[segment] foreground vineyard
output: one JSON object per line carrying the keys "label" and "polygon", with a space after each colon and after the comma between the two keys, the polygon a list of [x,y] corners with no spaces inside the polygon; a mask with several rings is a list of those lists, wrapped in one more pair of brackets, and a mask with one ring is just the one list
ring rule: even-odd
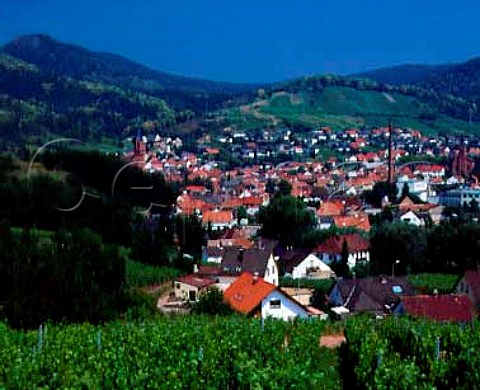
{"label": "foreground vineyard", "polygon": [[469,326],[462,327],[454,325],[437,324],[400,318],[391,318],[381,321],[363,318],[356,318],[348,322],[345,330],[347,341],[341,354],[342,377],[346,388],[355,389],[480,389],[480,330]]}
{"label": "foreground vineyard", "polygon": [[332,389],[341,386],[337,371],[336,352],[319,347],[319,338],[324,328],[323,323],[317,321],[288,324],[282,322],[249,320],[233,317],[227,318],[188,317],[176,319],[160,319],[140,324],[111,323],[104,326],[82,325],[54,326],[47,325],[37,331],[23,332],[10,330],[7,326],[0,324],[0,388],[17,389],[33,389],[81,388],[88,389],[108,388],[125,389],[271,389],[288,388],[311,389]]}

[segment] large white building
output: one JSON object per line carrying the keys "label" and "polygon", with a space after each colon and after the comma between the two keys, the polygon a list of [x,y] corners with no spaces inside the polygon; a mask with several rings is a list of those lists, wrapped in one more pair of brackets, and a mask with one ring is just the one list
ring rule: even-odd
{"label": "large white building", "polygon": [[428,198],[429,194],[429,185],[428,180],[423,179],[411,178],[405,175],[398,177],[396,184],[397,190],[399,197],[402,193],[404,186],[407,185],[410,194],[418,196],[422,201],[426,202]]}

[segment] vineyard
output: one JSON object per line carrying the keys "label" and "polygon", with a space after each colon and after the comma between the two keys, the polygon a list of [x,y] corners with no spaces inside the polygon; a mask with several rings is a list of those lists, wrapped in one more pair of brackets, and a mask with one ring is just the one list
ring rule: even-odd
{"label": "vineyard", "polygon": [[461,327],[457,325],[436,324],[422,321],[416,321],[403,318],[391,318],[379,321],[365,318],[356,318],[348,322],[345,330],[347,342],[342,348],[341,356],[342,376],[345,388],[358,389],[480,389],[480,383],[480,331],[469,326]]}
{"label": "vineyard", "polygon": [[247,319],[235,317],[219,318],[192,316],[178,319],[159,319],[142,323],[111,323],[103,326],[83,325],[45,325],[36,331],[25,332],[10,330],[6,325],[0,324],[0,388],[17,389],[110,389],[285,389],[289,388],[306,389],[333,389],[341,387],[337,369],[337,355],[334,351],[319,347],[319,338],[325,327],[325,322],[313,321],[288,323]]}

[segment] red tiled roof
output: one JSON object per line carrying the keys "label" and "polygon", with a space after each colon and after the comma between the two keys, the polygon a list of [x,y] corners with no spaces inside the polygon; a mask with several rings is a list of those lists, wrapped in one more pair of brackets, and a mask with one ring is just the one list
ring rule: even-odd
{"label": "red tiled roof", "polygon": [[344,210],[344,205],[340,202],[328,201],[323,202],[317,212],[318,217],[325,216],[337,216],[342,214]]}
{"label": "red tiled roof", "polygon": [[241,199],[242,204],[246,206],[261,206],[263,203],[263,199],[260,197],[251,196],[247,196],[242,198]]}
{"label": "red tiled roof", "polygon": [[192,214],[197,210],[201,211],[202,212],[212,207],[212,206],[208,204],[204,201],[200,199],[196,199],[189,196],[181,196],[178,200],[178,205],[181,210],[183,214],[188,215]]}
{"label": "red tiled roof", "polygon": [[225,301],[226,300],[234,310],[245,314],[249,314],[260,305],[263,299],[276,289],[274,285],[267,282],[260,277],[256,277],[244,271],[225,291],[224,294]]}
{"label": "red tiled roof", "polygon": [[205,277],[212,276],[216,276],[222,273],[221,267],[216,266],[202,265],[201,265],[198,270],[197,276]]}
{"label": "red tiled roof", "polygon": [[198,192],[200,193],[208,191],[206,190],[208,189],[204,186],[196,185],[189,185],[184,189],[189,192]]}
{"label": "red tiled roof", "polygon": [[176,281],[200,288],[208,287],[209,286],[215,283],[212,279],[199,276],[195,274],[191,274],[189,275],[183,276],[176,279]]}
{"label": "red tiled roof", "polygon": [[345,241],[347,242],[347,246],[349,253],[354,253],[368,250],[370,246],[370,242],[357,233],[350,233],[352,234],[339,235],[335,235],[330,237],[316,248],[315,252],[317,253],[342,254],[343,242]]}
{"label": "red tiled roof", "polygon": [[221,205],[222,208],[227,209],[234,209],[239,207],[243,205],[243,203],[241,199],[239,198],[232,198],[224,201]]}
{"label": "red tiled roof", "polygon": [[474,317],[474,307],[467,295],[438,295],[434,296],[424,295],[419,295],[415,296],[405,296],[401,298],[403,308],[406,314],[417,317],[421,317],[437,321],[460,322],[470,322]]}
{"label": "red tiled roof", "polygon": [[215,210],[211,211],[205,211],[202,216],[202,220],[204,224],[209,222],[214,223],[224,223],[226,224],[231,222],[234,220],[232,212],[229,210],[224,210],[216,211],[218,210]]}
{"label": "red tiled roof", "polygon": [[369,232],[371,228],[371,226],[367,215],[361,215],[355,216],[335,216],[333,217],[335,225],[340,228],[351,228],[349,227],[355,228]]}

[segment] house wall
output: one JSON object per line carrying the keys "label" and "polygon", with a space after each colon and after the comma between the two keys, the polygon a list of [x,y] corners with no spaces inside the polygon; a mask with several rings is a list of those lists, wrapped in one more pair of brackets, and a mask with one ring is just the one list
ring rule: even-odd
{"label": "house wall", "polygon": [[[277,319],[281,319],[285,321],[292,320],[297,317],[302,318],[308,318],[308,314],[306,310],[301,306],[285,296],[285,295],[278,291],[272,291],[266,298],[262,300],[262,318],[267,318],[269,317]],[[280,300],[280,307],[276,308],[271,307],[271,300]]]}
{"label": "house wall", "polygon": [[[349,254],[347,261],[349,268],[352,268],[356,266],[358,261],[359,262],[363,262],[368,263],[370,260],[370,256],[369,251],[360,251],[355,253]],[[340,259],[341,261],[341,257],[340,255]]]}
{"label": "house wall", "polygon": [[[370,262],[370,256],[369,251],[360,251],[353,253],[349,254],[347,261],[349,267],[352,268],[356,266],[358,262]],[[335,262],[341,261],[342,257],[340,254],[336,254],[320,253],[319,257],[325,264],[330,265]]]}
{"label": "house wall", "polygon": [[208,263],[212,263],[221,264],[222,256],[208,256],[207,254],[206,259],[206,260]]}
{"label": "house wall", "polygon": [[[211,228],[213,231],[222,230],[229,228],[229,229],[235,226],[237,221],[233,220],[229,222],[215,223],[211,223]],[[208,223],[205,225],[208,226]]]}
{"label": "house wall", "polygon": [[279,272],[277,263],[274,258],[272,254],[271,254],[268,260],[267,265],[265,272],[264,277],[263,277],[265,281],[274,285],[277,286],[279,285]]}
{"label": "house wall", "polygon": [[423,220],[417,217],[417,215],[412,212],[409,212],[400,217],[401,222],[402,221],[418,227],[424,225]]}
{"label": "house wall", "polygon": [[220,276],[216,278],[217,280],[217,284],[216,282],[215,287],[222,291],[222,292],[226,290],[236,279],[238,277],[234,276]]}
{"label": "house wall", "polygon": [[474,304],[478,306],[480,302],[476,302],[475,299],[474,295],[473,295],[471,286],[466,282],[465,278],[461,277],[463,278],[457,283],[455,290],[455,292],[463,294],[467,294],[470,299]]}
{"label": "house wall", "polygon": [[330,303],[334,306],[342,306],[344,303],[342,296],[338,287],[336,284],[330,293],[329,298]]}
{"label": "house wall", "polygon": [[199,295],[207,290],[206,288],[204,289],[203,290],[191,285],[177,281],[175,281],[174,284],[174,289],[175,297],[180,298],[184,300],[188,300],[189,302],[189,297],[190,291],[196,292],[195,293],[195,301],[199,301],[198,300]]}
{"label": "house wall", "polygon": [[317,256],[310,254],[302,261],[295,267],[293,268],[292,275],[293,279],[309,277],[308,276],[307,270],[311,268],[317,268],[321,270],[325,268],[325,264]]}

